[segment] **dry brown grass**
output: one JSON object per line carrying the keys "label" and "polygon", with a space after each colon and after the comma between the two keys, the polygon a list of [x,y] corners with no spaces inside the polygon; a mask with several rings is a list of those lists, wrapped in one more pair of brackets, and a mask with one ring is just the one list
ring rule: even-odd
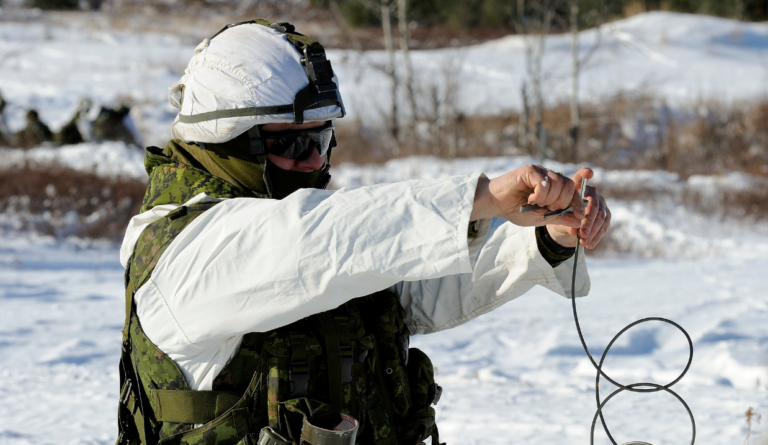
{"label": "dry brown grass", "polygon": [[[682,207],[692,214],[702,215],[712,222],[738,223],[737,227],[764,226],[768,220],[768,180],[756,180],[749,189],[741,189],[703,190],[699,187],[691,186],[686,183],[678,184],[660,190],[640,183],[618,185],[614,184],[599,185],[600,191],[608,201],[642,202],[647,212],[667,212],[674,211],[674,207]],[[652,257],[670,256],[669,245],[663,240],[647,240],[639,246],[624,238],[626,232],[621,222],[613,221],[611,230],[591,254],[598,256],[618,256],[639,254]],[[703,255],[714,257],[727,253],[727,249],[722,247],[716,238],[712,238],[708,252],[697,251],[692,253],[681,247],[681,251],[675,253],[680,257]],[[688,222],[681,220],[678,226],[670,229],[680,229]]]}
{"label": "dry brown grass", "polygon": [[[275,22],[289,21],[295,25],[300,32],[317,39],[327,48],[361,50],[383,50],[384,46],[381,28],[376,26],[366,27],[352,27],[329,9],[288,2],[211,2],[195,1],[168,3],[146,0],[105,2],[101,12],[81,11],[46,11],[44,18],[48,23],[64,26],[74,25],[88,29],[170,33],[183,38],[190,44],[195,44],[216,32],[225,25],[259,17]],[[467,28],[422,25],[411,28],[411,44],[414,49],[431,49],[472,45],[509,35],[511,31],[503,29]]]}
{"label": "dry brown grass", "polygon": [[[686,178],[694,174],[722,174],[736,170],[768,178],[768,101],[729,105],[719,102],[699,103],[688,112],[674,111],[662,102],[646,96],[633,97],[619,95],[604,103],[585,106],[581,143],[575,153],[570,149],[568,108],[564,105],[548,109],[543,120],[549,131],[547,155],[551,159],[575,161],[609,169],[640,169],[673,171]],[[125,224],[138,209],[145,185],[142,181],[124,178],[106,178],[61,167],[26,165],[24,167],[0,172],[0,227],[30,230],[62,237],[71,235],[118,240],[122,236]],[[369,127],[358,121],[341,120],[337,126],[340,147],[334,151],[333,162],[380,163],[397,156],[430,155],[445,157],[463,157],[535,154],[519,149],[519,116],[512,114],[486,117],[466,116],[441,103],[441,98],[435,98],[433,110],[427,110],[417,126],[402,128],[400,142],[381,127]],[[724,219],[733,217],[758,222],[768,221],[768,180],[746,190],[721,190],[713,195],[685,185],[668,190],[658,190],[640,185],[603,185],[600,191],[611,200],[656,202],[667,199],[700,213]]]}
{"label": "dry brown grass", "polygon": [[115,241],[122,239],[127,221],[138,212],[146,186],[145,182],[133,178],[111,177],[102,177],[92,173],[78,171],[59,166],[27,165],[0,172],[0,228],[8,230],[29,231],[61,238],[72,236],[103,239]]}
{"label": "dry brown grass", "polygon": [[[567,103],[545,110],[543,122],[548,131],[547,158],[563,162],[578,162],[611,169],[637,169],[662,170],[679,173],[683,178],[696,174],[720,174],[737,171],[768,177],[768,100],[732,104],[716,101],[702,101],[682,110],[672,108],[662,101],[649,96],[618,95],[606,101],[583,106],[580,142],[574,151],[570,136],[570,116]],[[338,132],[342,147],[336,154],[338,160],[360,163],[379,162],[395,157],[427,154],[448,157],[498,156],[503,155],[537,155],[535,138],[526,150],[520,148],[519,115],[514,113],[501,116],[466,116],[460,113],[441,112],[432,114],[439,119],[424,116],[420,122],[421,127],[396,141],[385,129],[364,126],[361,122],[338,122]]]}

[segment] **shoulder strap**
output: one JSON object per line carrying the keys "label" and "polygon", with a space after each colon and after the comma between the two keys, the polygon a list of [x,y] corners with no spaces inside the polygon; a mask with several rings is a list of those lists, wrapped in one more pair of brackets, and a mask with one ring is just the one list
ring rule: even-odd
{"label": "shoulder strap", "polygon": [[342,371],[341,352],[339,346],[338,336],[335,325],[332,313],[328,311],[317,315],[325,338],[325,342],[329,381],[329,392],[330,404],[340,412],[342,408]]}
{"label": "shoulder strap", "polygon": [[[129,261],[129,265],[126,271],[126,285],[125,304],[126,316],[122,333],[123,342],[128,341],[134,295],[136,291],[149,277],[160,257],[175,238],[190,222],[218,203],[205,203],[190,207],[184,206],[170,213],[166,217],[154,222],[145,228],[144,231],[156,229],[164,232],[166,238],[161,244],[141,258],[140,271],[131,271],[135,266],[137,250],[141,236],[134,247],[134,252]],[[168,220],[172,220],[177,224],[168,224]]]}

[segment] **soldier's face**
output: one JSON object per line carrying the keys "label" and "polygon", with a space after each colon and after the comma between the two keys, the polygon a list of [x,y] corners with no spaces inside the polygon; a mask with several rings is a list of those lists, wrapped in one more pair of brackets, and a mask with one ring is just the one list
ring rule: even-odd
{"label": "soldier's face", "polygon": [[[318,170],[323,167],[325,160],[325,156],[321,156],[317,150],[312,150],[311,154],[308,158],[301,160],[296,160],[268,153],[266,157],[277,167],[284,170],[302,172],[310,172]],[[322,121],[320,122],[310,122],[302,124],[290,124],[274,123],[262,125],[261,129],[266,132],[278,132],[292,130],[310,129],[322,126],[326,123]],[[268,148],[274,141],[269,139],[265,139]]]}

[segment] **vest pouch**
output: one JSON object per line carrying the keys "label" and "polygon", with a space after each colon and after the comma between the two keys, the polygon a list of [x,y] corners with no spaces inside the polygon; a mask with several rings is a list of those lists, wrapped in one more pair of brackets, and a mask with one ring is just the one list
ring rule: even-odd
{"label": "vest pouch", "polygon": [[367,406],[368,383],[373,369],[372,363],[374,362],[372,353],[375,343],[374,338],[370,335],[363,336],[349,340],[349,346],[340,346],[341,351],[342,371],[343,410],[355,416],[360,423],[360,433],[363,428]]}
{"label": "vest pouch", "polygon": [[409,353],[409,361],[407,367],[408,378],[412,400],[412,410],[399,426],[398,433],[399,443],[405,445],[421,444],[427,437],[433,436],[433,443],[438,443],[437,431],[435,424],[435,412],[431,405],[436,404],[440,397],[442,390],[434,381],[434,368],[428,356],[417,348],[410,348]]}
{"label": "vest pouch", "polygon": [[404,418],[411,408],[411,397],[406,366],[408,359],[409,332],[404,322],[406,314],[396,297],[389,292],[382,292],[370,298],[377,310],[375,314],[369,321],[377,342],[378,350],[377,366],[388,388],[393,412],[397,418]]}
{"label": "vest pouch", "polygon": [[297,444],[318,445],[354,445],[359,424],[357,420],[348,415],[340,413],[337,409],[328,404],[307,398],[297,398],[278,403],[279,433]]}
{"label": "vest pouch", "polygon": [[264,348],[267,367],[267,410],[269,427],[278,429],[278,407],[280,402],[310,395],[317,384],[317,366],[314,359],[322,354],[322,349],[318,340],[309,330],[304,332],[287,330],[279,330],[273,332],[265,339]]}
{"label": "vest pouch", "polygon": [[435,410],[430,406],[426,406],[414,411],[410,413],[407,420],[399,425],[398,430],[398,445],[422,445],[428,437],[433,436],[432,443],[437,443],[435,419]]}
{"label": "vest pouch", "polygon": [[426,406],[437,404],[443,389],[436,383],[434,377],[434,369],[431,361],[425,353],[416,348],[410,348],[409,352],[408,375],[412,398],[413,403],[413,407],[417,409]]}

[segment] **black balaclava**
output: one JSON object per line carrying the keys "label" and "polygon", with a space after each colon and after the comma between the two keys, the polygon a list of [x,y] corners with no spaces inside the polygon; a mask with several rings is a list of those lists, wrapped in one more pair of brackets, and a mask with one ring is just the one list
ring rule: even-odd
{"label": "black balaclava", "polygon": [[[245,133],[229,141],[218,144],[207,143],[203,144],[186,143],[177,139],[170,141],[164,149],[164,154],[172,159],[185,163],[204,170],[234,185],[243,190],[259,195],[269,195],[265,182],[263,169],[255,157],[250,154],[250,140],[248,134]],[[267,174],[272,186],[273,198],[282,199],[300,188],[318,188],[322,173],[322,169],[308,173],[283,170],[267,161]]]}

